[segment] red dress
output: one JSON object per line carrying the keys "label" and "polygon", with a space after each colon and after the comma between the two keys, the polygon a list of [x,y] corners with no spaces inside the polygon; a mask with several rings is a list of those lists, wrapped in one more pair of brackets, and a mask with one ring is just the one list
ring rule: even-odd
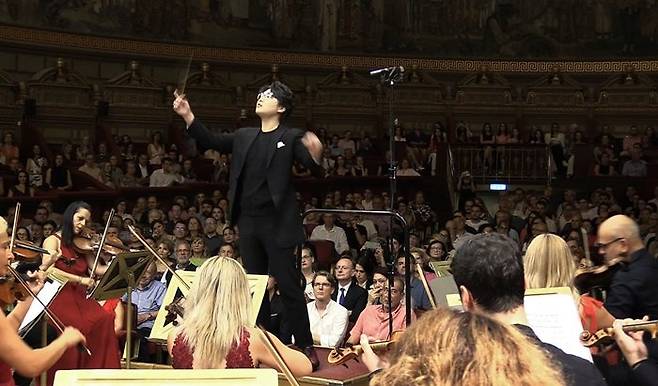
{"label": "red dress", "polygon": [[[48,370],[47,379],[47,386],[53,385],[55,371],[63,369],[120,369],[120,358],[117,338],[114,332],[114,317],[108,313],[93,299],[87,299],[85,286],[76,283],[68,282],[62,289],[51,305],[50,309],[61,321],[66,326],[76,327],[86,338],[86,344],[91,352],[91,356],[82,352],[76,347],[69,348],[55,364]],[[56,261],[55,267],[69,273],[84,277],[88,276],[88,265],[84,256],[79,255],[71,248],[61,244],[62,257]]]}
{"label": "red dress", "polygon": [[0,362],[0,386],[15,386],[15,382],[14,384],[12,369],[8,365],[3,362]]}
{"label": "red dress", "polygon": [[[249,349],[250,344],[249,341],[250,334],[247,329],[243,328],[240,343],[234,342],[226,356],[226,368],[255,368]],[[180,369],[193,369],[193,355],[194,351],[189,347],[183,334],[181,332],[176,338],[172,350],[172,354],[173,358],[172,363],[173,368]]]}

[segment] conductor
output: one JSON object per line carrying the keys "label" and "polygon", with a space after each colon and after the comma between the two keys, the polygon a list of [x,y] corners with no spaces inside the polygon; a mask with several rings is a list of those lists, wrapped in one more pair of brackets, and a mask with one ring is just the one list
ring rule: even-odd
{"label": "conductor", "polygon": [[[278,80],[259,89],[255,110],[261,121],[260,127],[243,127],[232,133],[224,134],[211,133],[194,115],[184,94],[174,93],[173,110],[183,118],[187,126],[187,134],[195,139],[199,147],[232,154],[228,197],[230,205],[229,216],[231,224],[237,224],[240,232],[239,248],[247,272],[251,274],[269,274],[277,280],[283,302],[286,306],[285,320],[295,338],[295,343],[310,359],[315,370],[319,363],[315,354],[301,279],[301,274],[295,263],[295,248],[304,242],[304,231],[294,189],[291,183],[293,161],[298,161],[319,177],[323,176],[322,160],[323,146],[315,134],[288,127],[285,123],[293,109],[293,92]],[[269,314],[269,302],[266,295],[259,317]]]}

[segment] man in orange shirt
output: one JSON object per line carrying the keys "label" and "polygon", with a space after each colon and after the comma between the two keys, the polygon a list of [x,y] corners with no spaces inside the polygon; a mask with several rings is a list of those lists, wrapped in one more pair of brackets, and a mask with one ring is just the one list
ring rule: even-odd
{"label": "man in orange shirt", "polygon": [[[386,286],[380,298],[381,304],[367,306],[360,315],[354,327],[352,328],[348,342],[352,344],[358,344],[362,334],[366,335],[369,341],[375,341],[388,340],[393,331],[403,331],[406,329],[405,316],[405,307],[402,306],[401,301],[404,297],[404,283],[401,277],[394,277],[391,289],[391,304],[393,323],[393,330],[389,332],[389,317],[388,290]],[[412,322],[416,319],[415,315],[412,311]]]}

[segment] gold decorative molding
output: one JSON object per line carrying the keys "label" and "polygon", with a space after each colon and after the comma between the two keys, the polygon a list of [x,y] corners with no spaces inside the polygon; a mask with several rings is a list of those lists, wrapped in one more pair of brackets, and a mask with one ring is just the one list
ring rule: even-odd
{"label": "gold decorative molding", "polygon": [[79,50],[92,51],[100,53],[178,59],[194,55],[195,60],[236,64],[270,64],[275,63],[292,66],[311,66],[323,68],[333,68],[347,66],[352,69],[365,69],[388,66],[393,62],[406,67],[438,72],[479,72],[485,67],[488,71],[502,73],[549,73],[558,68],[563,73],[615,73],[624,72],[631,68],[639,72],[658,72],[658,60],[563,61],[465,60],[371,56],[364,56],[277,51],[255,50],[202,46],[180,43],[169,43],[87,35],[5,25],[0,25],[0,42],[20,45],[48,47],[64,51]]}

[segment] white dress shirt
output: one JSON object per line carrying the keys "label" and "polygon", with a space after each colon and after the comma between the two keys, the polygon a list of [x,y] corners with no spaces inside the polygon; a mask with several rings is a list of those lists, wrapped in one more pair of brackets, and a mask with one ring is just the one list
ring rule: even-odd
{"label": "white dress shirt", "polygon": [[326,229],[325,225],[317,225],[313,230],[311,235],[310,240],[328,240],[334,242],[334,246],[337,253],[339,254],[349,249],[349,247],[346,236],[345,231],[340,227],[334,225],[330,230]]}
{"label": "white dress shirt", "polygon": [[343,339],[347,330],[348,320],[348,312],[345,308],[331,299],[322,313],[316,308],[316,300],[307,304],[309,318],[310,328],[313,338],[314,344],[318,344],[327,347],[336,347]]}

